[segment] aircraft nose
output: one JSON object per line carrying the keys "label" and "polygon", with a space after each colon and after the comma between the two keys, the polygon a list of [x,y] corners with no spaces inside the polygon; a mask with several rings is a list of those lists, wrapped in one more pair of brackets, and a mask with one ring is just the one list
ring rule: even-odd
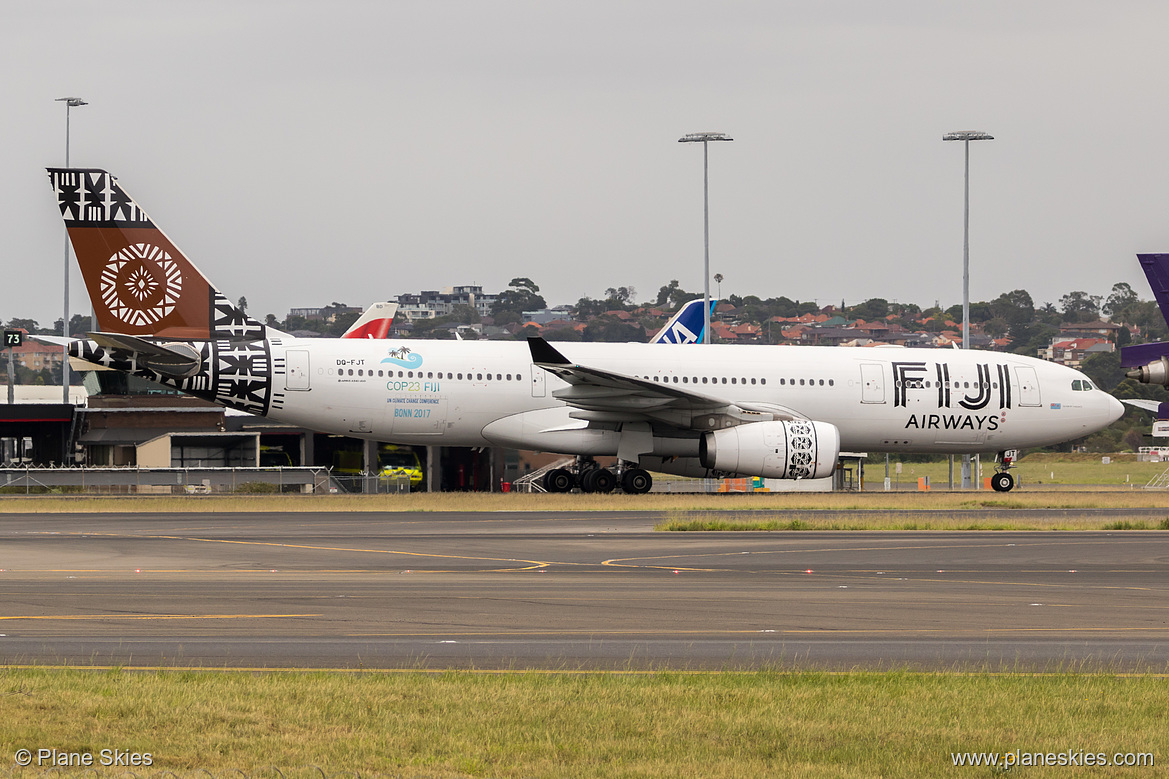
{"label": "aircraft nose", "polygon": [[1109,424],[1121,418],[1125,412],[1125,405],[1108,393],[1106,396],[1108,400],[1108,412]]}

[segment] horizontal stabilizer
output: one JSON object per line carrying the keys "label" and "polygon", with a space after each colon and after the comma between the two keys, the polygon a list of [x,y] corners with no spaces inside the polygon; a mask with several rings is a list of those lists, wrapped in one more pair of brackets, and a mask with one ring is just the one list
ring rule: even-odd
{"label": "horizontal stabilizer", "polygon": [[129,353],[138,365],[172,377],[183,377],[192,375],[199,370],[201,361],[198,351],[188,344],[179,342],[162,344],[129,335],[105,333],[91,333],[88,338],[103,348],[116,355],[120,352]]}
{"label": "horizontal stabilizer", "polygon": [[49,344],[60,346],[66,346],[78,339],[70,337],[53,336],[28,333],[25,337]]}

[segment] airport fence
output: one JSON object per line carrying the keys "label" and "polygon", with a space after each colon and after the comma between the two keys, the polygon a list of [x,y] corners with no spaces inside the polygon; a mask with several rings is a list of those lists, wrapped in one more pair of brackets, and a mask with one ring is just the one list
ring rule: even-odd
{"label": "airport fence", "polygon": [[324,494],[348,491],[333,475],[329,467],[198,467],[176,468],[113,467],[40,468],[34,467],[0,468],[0,494],[179,495],[220,494],[270,494],[279,493]]}

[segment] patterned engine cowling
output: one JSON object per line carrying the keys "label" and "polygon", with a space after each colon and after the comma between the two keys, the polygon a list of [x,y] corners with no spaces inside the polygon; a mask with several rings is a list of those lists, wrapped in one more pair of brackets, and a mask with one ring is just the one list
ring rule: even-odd
{"label": "patterned engine cowling", "polygon": [[831,475],[835,469],[840,449],[840,437],[838,429],[833,424],[817,421],[796,420],[792,421],[769,421],[746,424],[709,433],[703,437],[700,447],[700,460],[704,467],[725,473],[788,479],[824,478]]}

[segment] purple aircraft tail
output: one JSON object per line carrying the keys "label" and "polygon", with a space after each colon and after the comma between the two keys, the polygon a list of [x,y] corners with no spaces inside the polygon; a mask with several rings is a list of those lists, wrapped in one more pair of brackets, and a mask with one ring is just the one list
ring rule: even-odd
{"label": "purple aircraft tail", "polygon": [[[1144,383],[1151,383],[1169,386],[1169,342],[1159,342],[1121,347],[1121,367],[1131,368],[1127,375]],[[1138,259],[1143,269],[1162,315],[1169,325],[1169,254],[1138,254]]]}

